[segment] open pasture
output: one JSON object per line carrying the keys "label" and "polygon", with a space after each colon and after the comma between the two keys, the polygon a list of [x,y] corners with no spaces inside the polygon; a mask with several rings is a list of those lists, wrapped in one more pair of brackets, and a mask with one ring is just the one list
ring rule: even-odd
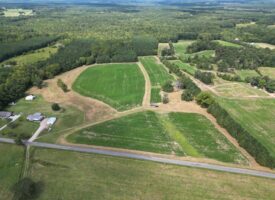
{"label": "open pasture", "polygon": [[6,200],[13,199],[13,194],[11,190],[11,189],[18,181],[20,177],[22,170],[24,158],[24,148],[20,146],[14,145],[4,144],[0,144],[0,154],[1,152],[0,161],[0,199]]}
{"label": "open pasture", "polygon": [[157,199],[192,199],[194,200],[207,199],[219,200],[244,199],[250,200],[255,199],[272,199],[275,194],[274,188],[275,184],[274,180],[242,175],[199,169],[164,164],[138,160],[82,153],[52,150],[48,149],[34,149],[33,155],[31,161],[30,176],[34,181],[43,183],[44,187],[38,199],[41,200],[56,199],[56,197],[67,200],[82,199],[95,199],[99,200],[118,199],[122,200],[135,199],[142,199],[146,200]]}
{"label": "open pasture", "polygon": [[275,67],[260,67],[259,69],[260,73],[264,76],[268,76],[273,79],[275,79]]}
{"label": "open pasture", "polygon": [[232,47],[240,48],[243,46],[232,42],[229,42],[221,40],[215,40],[215,43],[216,41],[219,45],[223,46]]}
{"label": "open pasture", "polygon": [[272,50],[275,49],[275,45],[270,44],[266,43],[254,43],[255,46],[261,48],[268,48]]}
{"label": "open pasture", "polygon": [[275,145],[274,147],[275,139],[275,125],[274,121],[275,117],[275,99],[259,99],[239,100],[219,99],[219,102],[235,119],[237,121],[254,137],[265,146],[273,157],[275,157]]}
{"label": "open pasture", "polygon": [[89,68],[80,74],[80,75],[76,80],[73,85],[73,89],[80,94],[86,96],[94,98],[102,101],[110,105],[116,109],[120,111],[126,110],[141,105],[143,98],[145,90],[145,81],[142,73],[139,68],[137,64],[105,64]]}
{"label": "open pasture", "polygon": [[8,9],[4,10],[4,16],[7,17],[13,17],[26,16],[30,16],[34,15],[34,14],[33,10],[29,9],[23,9],[19,8],[21,9]]}
{"label": "open pasture", "polygon": [[176,43],[173,43],[173,45],[175,49],[175,53],[178,55],[185,54],[188,46],[192,44],[194,41],[192,40],[181,40]]}

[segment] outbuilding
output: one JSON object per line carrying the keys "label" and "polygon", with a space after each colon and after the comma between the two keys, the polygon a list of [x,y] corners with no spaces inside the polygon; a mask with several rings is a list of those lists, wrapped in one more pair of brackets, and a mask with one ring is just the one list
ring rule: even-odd
{"label": "outbuilding", "polygon": [[25,100],[30,101],[32,101],[37,97],[33,95],[29,95],[25,97]]}
{"label": "outbuilding", "polygon": [[50,125],[51,126],[56,122],[57,118],[55,117],[51,117],[47,119],[47,125]]}

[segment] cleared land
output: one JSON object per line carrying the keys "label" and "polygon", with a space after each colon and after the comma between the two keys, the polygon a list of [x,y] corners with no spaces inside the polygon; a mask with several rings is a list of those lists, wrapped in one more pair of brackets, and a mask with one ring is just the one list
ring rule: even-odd
{"label": "cleared land", "polygon": [[175,51],[177,55],[185,54],[186,52],[187,47],[193,43],[195,41],[191,40],[181,40],[176,43],[173,43],[173,45],[175,49]]}
{"label": "cleared land", "polygon": [[145,90],[145,81],[142,73],[139,68],[137,64],[106,64],[93,67],[87,69],[83,72],[79,76],[74,83],[72,88],[77,92],[82,95],[98,99],[110,105],[120,111],[126,110],[134,107],[142,105],[142,102]]}
{"label": "cleared land", "polygon": [[248,27],[249,26],[256,25],[256,22],[250,22],[248,23],[244,23],[236,24],[236,27],[239,28]]}
{"label": "cleared land", "polygon": [[14,184],[18,182],[22,169],[24,158],[24,149],[25,148],[14,145],[2,144],[0,144],[0,154],[1,152],[0,161],[0,199],[6,199],[4,200],[12,199],[13,197],[13,193],[11,192],[11,188],[12,188]]}
{"label": "cleared land", "polygon": [[27,9],[23,9],[19,8],[21,9],[8,9],[4,10],[4,16],[7,17],[13,17],[26,16],[30,16],[34,15],[34,14],[33,10]]}
{"label": "cleared land", "polygon": [[44,149],[35,149],[31,162],[31,168],[30,173],[33,180],[44,182],[44,187],[39,199],[43,200],[60,198],[69,200],[72,199],[151,199],[219,199],[272,199],[275,194],[274,188],[275,184],[274,180],[260,178],[212,171],[189,168],[130,159],[110,157],[106,156],[59,151]]}
{"label": "cleared land", "polygon": [[52,128],[51,132],[44,132],[48,134],[43,137],[43,141],[51,142],[55,142],[58,136],[58,132],[63,130],[80,124],[84,122],[85,118],[84,113],[76,108],[69,106],[61,104],[62,110],[57,112],[52,111],[51,107],[51,103],[46,102],[42,97],[38,96],[34,101],[26,101],[22,99],[16,103],[16,105],[8,108],[8,110],[17,113],[22,113],[22,116],[17,121],[12,123],[17,125],[13,128],[9,127],[0,132],[0,134],[6,132],[7,131],[11,133],[24,133],[31,136],[39,126],[39,123],[34,122],[30,122],[26,120],[26,115],[32,114],[36,112],[40,112],[44,115],[48,117],[53,116],[57,117],[57,121]]}
{"label": "cleared land", "polygon": [[254,45],[257,47],[264,48],[268,48],[273,50],[274,48],[275,50],[275,45],[270,44],[266,43],[255,43]]}
{"label": "cleared land", "polygon": [[67,141],[74,143],[86,144],[113,147],[145,151],[157,153],[184,155],[196,157],[202,157],[214,159],[225,162],[245,164],[246,162],[244,158],[237,150],[211,123],[210,121],[201,115],[192,113],[170,113],[169,115],[156,113],[147,111],[134,114],[117,119],[108,121],[79,131],[69,136]]}
{"label": "cleared land", "polygon": [[274,68],[270,67],[260,67],[259,70],[263,76],[268,76],[273,79],[275,79],[275,66]]}
{"label": "cleared land", "polygon": [[34,52],[19,56],[13,58],[6,61],[0,64],[3,65],[8,64],[11,62],[16,62],[16,65],[30,65],[36,63],[36,62],[45,60],[49,58],[49,57],[57,52],[58,48],[52,47],[47,47],[34,51]]}
{"label": "cleared land", "polygon": [[224,108],[251,134],[268,149],[271,155],[275,156],[275,145],[274,147],[275,139],[275,125],[274,121],[275,117],[275,99],[257,99],[241,100],[237,100],[219,99],[219,101]]}
{"label": "cleared land", "polygon": [[173,63],[181,69],[191,75],[194,76],[196,71],[197,70],[195,66],[192,66],[188,63],[184,63],[180,60],[174,60],[169,62]]}
{"label": "cleared land", "polygon": [[77,132],[69,136],[68,139],[71,142],[75,143],[90,144],[94,145],[116,147],[137,150],[153,152],[170,154],[175,153],[181,155],[183,154],[181,148],[172,141],[162,125],[154,112],[142,112],[109,121],[84,129]]}
{"label": "cleared land", "polygon": [[243,46],[235,43],[234,43],[221,40],[215,40],[215,42],[216,42],[222,46],[235,47],[239,48]]}
{"label": "cleared land", "polygon": [[254,77],[261,76],[254,70],[235,70],[235,73],[240,76],[242,80],[244,80],[249,77]]}
{"label": "cleared land", "polygon": [[140,57],[139,59],[142,64],[146,70],[150,78],[152,88],[151,93],[151,102],[160,102],[155,100],[160,100],[160,90],[162,85],[169,80],[173,80],[173,78],[167,71],[163,65],[164,64],[158,63],[158,60],[153,56],[148,56],[144,57]]}

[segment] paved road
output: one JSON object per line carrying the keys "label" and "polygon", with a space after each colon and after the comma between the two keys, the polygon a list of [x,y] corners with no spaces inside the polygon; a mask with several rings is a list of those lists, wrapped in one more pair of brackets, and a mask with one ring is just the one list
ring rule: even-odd
{"label": "paved road", "polygon": [[[24,143],[31,146],[45,148],[64,150],[71,151],[90,153],[120,157],[142,160],[157,162],[161,163],[178,165],[183,166],[199,168],[207,169],[225,172],[249,175],[268,178],[275,179],[275,173],[271,173],[262,171],[252,170],[240,168],[222,166],[218,165],[204,163],[188,161],[178,160],[174,159],[170,159],[154,156],[132,153],[124,152],[120,152],[109,150],[103,150],[95,148],[87,148],[79,147],[64,145],[53,144],[37,142],[31,142],[25,141]],[[14,143],[14,140],[10,139],[0,138],[0,142],[10,143]]]}

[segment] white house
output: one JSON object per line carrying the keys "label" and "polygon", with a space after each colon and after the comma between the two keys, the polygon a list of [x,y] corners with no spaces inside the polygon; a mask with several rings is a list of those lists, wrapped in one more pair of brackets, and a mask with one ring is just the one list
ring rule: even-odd
{"label": "white house", "polygon": [[30,101],[32,101],[37,97],[33,95],[29,95],[25,97],[25,100]]}

